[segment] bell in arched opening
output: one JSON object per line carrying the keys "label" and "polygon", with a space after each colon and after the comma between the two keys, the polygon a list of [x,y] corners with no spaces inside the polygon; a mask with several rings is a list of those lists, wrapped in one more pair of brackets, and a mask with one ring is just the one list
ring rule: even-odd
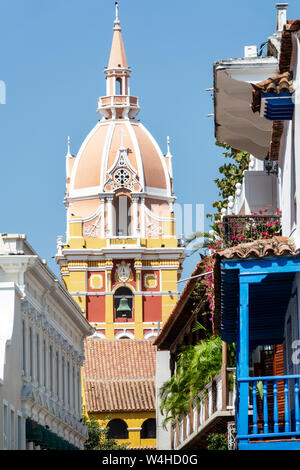
{"label": "bell in arched opening", "polygon": [[117,317],[123,317],[130,318],[131,316],[131,309],[128,302],[128,299],[124,297],[123,296],[120,300],[119,305],[116,312],[117,312]]}

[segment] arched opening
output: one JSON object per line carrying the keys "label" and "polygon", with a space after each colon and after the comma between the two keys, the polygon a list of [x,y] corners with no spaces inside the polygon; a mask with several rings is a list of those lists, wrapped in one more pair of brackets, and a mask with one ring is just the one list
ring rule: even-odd
{"label": "arched opening", "polygon": [[119,419],[112,419],[107,425],[108,430],[107,435],[108,438],[119,439],[128,439],[128,432],[127,425],[123,420]]}
{"label": "arched opening", "polygon": [[121,196],[116,197],[114,201],[114,230],[115,236],[131,236],[131,202],[130,198],[124,195],[119,195]]}
{"label": "arched opening", "polygon": [[131,290],[127,287],[121,287],[116,290],[114,297],[114,319],[133,319],[133,294]]}
{"label": "arched opening", "polygon": [[156,420],[153,418],[149,418],[143,422],[140,435],[141,439],[145,439],[156,438]]}
{"label": "arched opening", "polygon": [[117,78],[116,81],[116,95],[122,95],[122,82],[121,78]]}

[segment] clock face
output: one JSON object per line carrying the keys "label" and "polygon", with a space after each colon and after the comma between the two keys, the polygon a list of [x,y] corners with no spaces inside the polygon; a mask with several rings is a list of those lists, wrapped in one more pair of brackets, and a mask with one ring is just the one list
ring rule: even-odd
{"label": "clock face", "polygon": [[131,177],[129,172],[125,169],[123,168],[121,168],[117,170],[114,175],[114,179],[116,182],[118,184],[124,186],[122,185],[127,185],[130,181]]}

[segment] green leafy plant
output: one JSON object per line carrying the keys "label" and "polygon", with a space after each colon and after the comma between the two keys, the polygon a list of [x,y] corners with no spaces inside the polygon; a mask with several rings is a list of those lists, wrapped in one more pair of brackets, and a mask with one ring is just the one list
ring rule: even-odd
{"label": "green leafy plant", "polygon": [[207,450],[228,450],[228,440],[227,433],[222,433],[224,434],[218,433],[210,433],[207,438],[208,445],[207,446]]}
{"label": "green leafy plant", "polygon": [[[84,417],[82,422],[88,427],[88,436],[89,436],[84,445],[84,450],[122,450],[127,448],[128,444],[117,444],[116,440],[108,437],[108,429],[105,425],[105,421],[100,422],[96,420],[94,416],[88,418]],[[107,416],[106,421],[110,419]]]}
{"label": "green leafy plant", "polygon": [[174,375],[168,381],[164,383],[160,390],[160,395],[161,405],[160,407],[161,413],[165,415],[164,425],[169,421],[185,415],[189,411],[193,401],[200,391],[203,391],[213,376],[220,372],[222,364],[222,341],[220,337],[216,336],[212,336],[193,346],[185,346],[179,354]]}

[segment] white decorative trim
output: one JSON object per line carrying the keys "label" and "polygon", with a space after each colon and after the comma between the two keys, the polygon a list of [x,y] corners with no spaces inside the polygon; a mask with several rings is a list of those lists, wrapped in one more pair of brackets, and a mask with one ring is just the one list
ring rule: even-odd
{"label": "white decorative trim", "polygon": [[109,152],[111,144],[112,138],[115,128],[115,122],[110,122],[110,127],[107,134],[105,143],[102,156],[101,177],[100,185],[101,189],[101,191],[104,191],[104,187],[106,180],[106,172],[108,160]]}
{"label": "white decorative trim", "polygon": [[106,339],[106,338],[105,334],[101,333],[100,331],[96,331],[91,337],[93,338],[94,337],[98,337],[102,339]]}
{"label": "white decorative trim", "polygon": [[[89,283],[91,288],[94,289],[102,289],[103,287],[103,276],[100,274],[92,274],[89,279]],[[99,286],[95,286],[94,281],[96,278],[99,279]]]}
{"label": "white decorative trim", "polygon": [[145,205],[145,211],[148,216],[157,220],[158,221],[175,221],[175,218],[173,217],[160,217],[154,213]]}
{"label": "white decorative trim", "polygon": [[144,191],[144,183],[145,185],[144,178],[143,164],[139,145],[135,133],[131,126],[133,125],[131,123],[127,121],[125,124],[129,132],[133,145],[136,157],[137,164],[138,168],[138,172],[141,188],[142,186],[142,191]]}
{"label": "white decorative trim", "polygon": [[164,171],[168,195],[171,196],[171,190],[170,179],[168,169],[163,155],[161,150],[156,141],[149,131],[140,123],[140,128],[143,129],[151,141],[155,148],[160,158]]}
{"label": "white decorative trim", "polygon": [[[148,273],[144,275],[144,287],[150,288],[153,289],[157,287],[158,283],[157,275],[154,273]],[[149,284],[149,280],[150,278],[154,281],[154,285]]]}
{"label": "white decorative trim", "polygon": [[[134,334],[128,331],[124,328],[123,331],[118,333],[115,337],[115,339],[118,339],[126,337],[130,339],[134,339]],[[113,328],[116,329],[118,328]]]}
{"label": "white decorative trim", "polygon": [[[144,335],[144,339],[147,339],[158,336],[158,331],[153,329],[151,329],[153,330],[149,332]],[[145,327],[144,329],[146,329]]]}

